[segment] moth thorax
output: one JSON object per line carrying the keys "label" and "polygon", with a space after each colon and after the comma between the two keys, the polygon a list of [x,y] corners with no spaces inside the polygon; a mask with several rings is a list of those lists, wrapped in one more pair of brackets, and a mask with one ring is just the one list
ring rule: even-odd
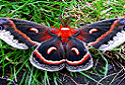
{"label": "moth thorax", "polygon": [[61,30],[71,30],[68,28],[61,28]]}

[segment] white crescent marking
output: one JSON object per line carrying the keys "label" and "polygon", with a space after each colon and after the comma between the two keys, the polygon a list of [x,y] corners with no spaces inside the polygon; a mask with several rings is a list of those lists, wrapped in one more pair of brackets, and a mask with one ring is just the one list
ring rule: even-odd
{"label": "white crescent marking", "polygon": [[39,33],[38,29],[34,28],[31,28],[28,30],[33,31],[36,33]]}
{"label": "white crescent marking", "polygon": [[47,50],[47,54],[50,54],[53,50],[57,50],[57,48],[55,47],[51,47]]}
{"label": "white crescent marking", "polygon": [[94,28],[90,30],[89,33],[89,34],[93,34],[91,33],[98,31],[98,29]]}
{"label": "white crescent marking", "polygon": [[76,48],[74,47],[70,50],[75,51],[76,54],[79,55],[79,50]]}

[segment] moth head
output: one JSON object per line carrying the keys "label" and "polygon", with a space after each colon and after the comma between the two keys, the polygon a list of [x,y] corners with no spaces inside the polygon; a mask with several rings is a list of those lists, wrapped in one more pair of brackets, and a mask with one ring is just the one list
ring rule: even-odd
{"label": "moth head", "polygon": [[64,27],[61,23],[60,25],[60,29],[56,28],[52,26],[52,28],[56,29],[51,31],[52,33],[53,31],[53,33],[58,35],[58,37],[65,38],[71,37],[72,35],[78,32],[78,30],[74,31],[75,27],[72,28],[69,26]]}

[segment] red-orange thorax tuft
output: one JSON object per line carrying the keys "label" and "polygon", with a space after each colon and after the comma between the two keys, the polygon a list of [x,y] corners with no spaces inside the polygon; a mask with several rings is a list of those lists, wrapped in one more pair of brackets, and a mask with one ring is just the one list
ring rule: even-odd
{"label": "red-orange thorax tuft", "polygon": [[51,31],[59,36],[57,37],[61,37],[62,38],[62,42],[67,42],[67,38],[70,37],[72,37],[72,34],[74,34],[78,32],[77,30],[75,31],[71,31],[76,28],[71,28],[70,26],[64,27],[60,24],[60,29],[53,27],[54,28],[58,31],[53,31],[55,30]]}

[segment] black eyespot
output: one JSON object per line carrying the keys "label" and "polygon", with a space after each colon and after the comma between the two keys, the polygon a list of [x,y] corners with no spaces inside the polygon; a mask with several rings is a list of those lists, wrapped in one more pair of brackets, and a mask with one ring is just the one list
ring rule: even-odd
{"label": "black eyespot", "polygon": [[3,30],[4,28],[1,24],[0,26],[0,30]]}
{"label": "black eyespot", "polygon": [[124,32],[125,30],[125,25],[123,28]]}

